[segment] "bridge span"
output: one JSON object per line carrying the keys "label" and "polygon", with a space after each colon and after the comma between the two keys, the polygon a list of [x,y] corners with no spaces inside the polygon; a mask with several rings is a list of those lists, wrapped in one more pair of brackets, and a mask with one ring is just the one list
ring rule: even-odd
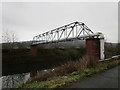
{"label": "bridge span", "polygon": [[33,37],[33,44],[37,44],[52,43],[58,42],[69,41],[78,40],[82,40],[90,38],[103,38],[105,37],[101,34],[103,33],[97,32],[99,33],[95,33],[83,23],[81,22],[75,22],[68,24],[61,27],[59,27],[57,28],[46,32]]}
{"label": "bridge span", "polygon": [[86,43],[87,55],[93,57],[93,56],[98,58],[100,59],[104,59],[104,35],[100,32],[94,33],[91,29],[87,27],[88,26],[84,24],[86,23],[78,22],[74,22],[69,24],[68,24],[57,28],[46,32],[41,34],[39,34],[33,37],[33,42],[31,46],[31,51],[32,53],[36,53],[37,51],[37,45],[51,43],[65,42],[67,41],[82,40],[86,40]]}

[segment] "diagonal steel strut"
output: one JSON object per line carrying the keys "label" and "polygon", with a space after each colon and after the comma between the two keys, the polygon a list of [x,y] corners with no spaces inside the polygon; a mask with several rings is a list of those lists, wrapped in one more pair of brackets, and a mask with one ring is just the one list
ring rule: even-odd
{"label": "diagonal steel strut", "polygon": [[68,24],[61,27],[59,27],[55,29],[49,31],[38,35],[33,37],[33,44],[36,44],[49,43],[55,42],[66,41],[78,39],[82,39],[91,38],[91,36],[93,37],[98,35],[99,36],[98,34],[94,34],[92,30],[85,25],[84,23],[80,22],[75,22]]}

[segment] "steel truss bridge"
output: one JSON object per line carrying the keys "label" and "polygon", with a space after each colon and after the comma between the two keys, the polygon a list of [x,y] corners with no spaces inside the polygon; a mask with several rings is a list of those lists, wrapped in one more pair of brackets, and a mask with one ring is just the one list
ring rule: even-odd
{"label": "steel truss bridge", "polygon": [[63,26],[52,30],[38,35],[33,37],[33,43],[32,43],[33,45],[40,44],[52,43],[59,42],[69,41],[78,40],[82,40],[90,38],[104,38],[103,34],[99,32],[97,33],[95,33],[83,23],[81,22],[74,22],[72,23],[71,23],[67,25],[65,25]]}

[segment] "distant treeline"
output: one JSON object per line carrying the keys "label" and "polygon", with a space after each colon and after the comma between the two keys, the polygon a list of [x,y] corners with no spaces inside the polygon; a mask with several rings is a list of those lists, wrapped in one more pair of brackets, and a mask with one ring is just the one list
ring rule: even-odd
{"label": "distant treeline", "polygon": [[[40,47],[45,48],[54,48],[58,47],[61,48],[65,47],[66,48],[79,47],[85,47],[85,41],[83,40],[76,40],[76,41],[62,42],[56,43],[42,44],[41,43]],[[16,42],[6,43],[2,43],[2,48],[5,49],[17,49],[30,48],[30,46],[32,43],[32,41],[24,41],[22,42]]]}
{"label": "distant treeline", "polygon": [[120,55],[120,43],[105,43],[105,58],[108,58],[115,55]]}

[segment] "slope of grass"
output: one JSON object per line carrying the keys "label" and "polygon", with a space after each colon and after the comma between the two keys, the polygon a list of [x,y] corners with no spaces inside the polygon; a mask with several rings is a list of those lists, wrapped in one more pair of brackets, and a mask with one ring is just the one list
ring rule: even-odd
{"label": "slope of grass", "polygon": [[104,71],[116,66],[120,64],[120,60],[111,60],[113,61],[108,61],[96,63],[98,64],[93,67],[84,69],[81,73],[78,71],[74,71],[67,74],[68,75],[58,76],[52,77],[52,79],[44,81],[39,81],[35,80],[29,83],[24,84],[20,85],[22,86],[16,87],[20,89],[25,88],[57,88],[64,87],[71,84],[71,83],[75,82],[79,80],[80,81],[82,79],[93,75]]}
{"label": "slope of grass", "polygon": [[2,72],[3,70],[2,74],[4,75],[8,75],[21,73],[35,71],[40,70],[53,68],[61,65],[69,61],[74,60],[74,61],[79,59],[80,58],[84,55],[85,55],[85,48],[80,48],[76,49],[74,48],[58,49],[60,48],[56,49],[46,49],[42,48],[38,49],[38,53],[35,55],[32,54],[29,49],[25,49],[26,48],[22,49],[2,49]]}

